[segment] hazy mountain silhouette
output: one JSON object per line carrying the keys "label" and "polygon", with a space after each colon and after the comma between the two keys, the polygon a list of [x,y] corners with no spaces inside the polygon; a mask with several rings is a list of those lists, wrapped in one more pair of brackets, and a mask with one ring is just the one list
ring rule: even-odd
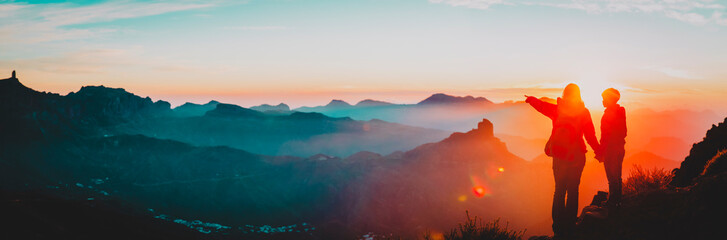
{"label": "hazy mountain silhouette", "polygon": [[197,104],[188,102],[184,104],[173,109],[176,115],[181,117],[202,116],[208,111],[215,109],[219,102],[213,100],[205,104]]}
{"label": "hazy mountain silhouette", "polygon": [[[203,105],[188,103],[171,110],[169,103],[140,97],[121,89],[98,86],[87,86],[65,96],[37,92],[22,85],[17,79],[0,80],[4,109],[17,126],[28,128],[23,131],[16,129],[8,131],[29,132],[38,132],[35,136],[40,137],[50,131],[74,131],[95,136],[133,134],[176,140],[200,146],[228,146],[261,154],[306,156],[321,153],[338,156],[347,156],[360,151],[372,151],[382,154],[411,149],[421,144],[441,139],[449,133],[443,131],[414,127],[377,120],[356,121],[346,117],[332,118],[319,113],[283,112],[262,112],[234,105],[212,101]],[[34,135],[23,134],[28,138]],[[31,122],[27,118],[36,119]]]}
{"label": "hazy mountain silhouette", "polygon": [[470,104],[489,105],[494,103],[483,97],[477,97],[477,98],[470,96],[461,97],[453,96],[441,93],[437,93],[432,95],[416,104],[420,105],[435,104]]}
{"label": "hazy mountain silhouette", "polygon": [[[510,129],[518,129],[517,134],[527,131],[505,126],[506,121],[500,121],[500,114],[505,118],[511,115],[507,112],[498,112],[496,110],[511,106],[511,104],[494,104],[485,98],[468,96],[464,97],[453,96],[439,93],[431,96],[417,104],[393,104],[372,100],[365,100],[354,106],[347,106],[347,104],[329,104],[325,106],[309,107],[301,107],[293,110],[304,112],[318,112],[333,117],[350,117],[356,120],[368,120],[377,119],[414,126],[437,129],[448,131],[467,131],[469,126],[474,125],[483,118],[488,118],[500,127],[500,132],[511,132]],[[547,126],[548,121],[544,121],[543,126]]]}
{"label": "hazy mountain silhouette", "polygon": [[[475,125],[481,118],[487,118],[498,126],[496,135],[501,137],[510,147],[512,152],[528,160],[538,155],[544,148],[536,142],[548,139],[551,122],[534,111],[523,102],[488,103],[482,97],[459,97],[442,94],[435,94],[422,101],[433,104],[395,104],[379,106],[361,107],[328,108],[324,106],[314,107],[302,107],[295,110],[306,112],[318,112],[334,117],[350,117],[357,120],[379,119],[414,126],[453,131],[466,131],[468,126]],[[709,111],[676,110],[658,111],[643,109],[628,109],[627,116],[628,135],[626,139],[626,151],[633,153],[647,151],[666,158],[680,160],[692,145],[703,137],[699,133],[706,131],[711,124],[721,118]],[[591,109],[592,119],[600,119],[603,113],[601,109]],[[480,102],[480,104],[460,104],[464,102]],[[542,98],[546,101],[554,101],[554,99]],[[595,121],[597,129],[601,121]]]}
{"label": "hazy mountain silhouette", "polygon": [[354,106],[359,107],[364,107],[379,106],[383,106],[392,105],[392,103],[381,101],[369,99],[366,99],[359,102]]}
{"label": "hazy mountain silhouette", "polygon": [[303,157],[319,153],[337,156],[347,156],[360,151],[370,151],[385,154],[400,150],[408,150],[421,144],[443,138],[448,133],[441,131],[414,127],[377,120],[363,121],[356,121],[349,118],[332,118],[319,113],[310,113],[294,112],[288,115],[266,114],[234,105],[220,104],[216,108],[199,117],[177,118],[168,118],[163,120],[119,127],[120,132],[144,135],[176,140],[203,146],[224,145],[262,154],[275,155],[291,155]]}
{"label": "hazy mountain silhouette", "polygon": [[656,137],[652,138],[644,145],[636,148],[640,150],[650,152],[664,158],[677,162],[682,159],[688,154],[691,147],[691,144],[685,142],[683,139],[675,137]]}
{"label": "hazy mountain silhouette", "polygon": [[325,107],[330,108],[342,108],[351,107],[352,105],[342,100],[340,100],[334,99],[325,106]]}
{"label": "hazy mountain silhouette", "polygon": [[250,109],[257,111],[262,112],[269,114],[289,114],[291,111],[288,105],[284,104],[285,103],[280,103],[280,104],[273,106],[274,105],[264,104],[260,105],[251,107]]}
{"label": "hazy mountain silhouette", "polygon": [[231,104],[221,104],[223,103],[215,105],[217,106],[214,109],[206,112],[204,116],[216,117],[227,118],[262,118],[266,116],[264,113],[250,109]]}
{"label": "hazy mountain silhouette", "polygon": [[675,168],[679,166],[679,162],[674,160],[664,158],[651,152],[644,152],[633,153],[624,158],[623,164],[623,168],[624,176],[628,176],[628,174],[634,170],[634,166],[639,166],[645,169],[664,169],[670,171]]}

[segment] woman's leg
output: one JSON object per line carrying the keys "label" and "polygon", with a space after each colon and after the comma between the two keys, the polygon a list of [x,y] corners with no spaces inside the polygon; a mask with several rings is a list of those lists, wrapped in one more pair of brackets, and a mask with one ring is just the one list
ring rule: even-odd
{"label": "woman's leg", "polygon": [[574,227],[577,219],[578,210],[579,192],[579,188],[580,180],[585,163],[585,154],[578,154],[573,160],[569,162],[567,174],[566,186],[567,198],[564,214],[565,214],[564,220],[568,227],[570,228]]}
{"label": "woman's leg", "polygon": [[563,219],[565,215],[565,199],[566,195],[567,171],[567,160],[553,158],[553,172],[555,183],[555,190],[553,198],[552,211],[552,217],[553,223],[552,228],[555,235],[561,235],[565,232],[565,227]]}

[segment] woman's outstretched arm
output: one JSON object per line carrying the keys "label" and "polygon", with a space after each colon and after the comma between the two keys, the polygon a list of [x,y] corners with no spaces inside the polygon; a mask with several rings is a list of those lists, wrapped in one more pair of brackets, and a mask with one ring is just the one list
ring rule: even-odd
{"label": "woman's outstretched arm", "polygon": [[529,104],[539,112],[548,117],[552,119],[554,119],[557,115],[557,105],[543,101],[539,99],[532,96],[529,96],[525,95],[526,99],[526,101],[525,102]]}

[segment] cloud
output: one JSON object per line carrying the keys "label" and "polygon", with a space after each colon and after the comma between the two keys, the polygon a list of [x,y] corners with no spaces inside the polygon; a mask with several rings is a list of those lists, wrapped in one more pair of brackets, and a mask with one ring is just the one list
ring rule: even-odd
{"label": "cloud", "polygon": [[185,59],[166,59],[162,57],[154,57],[144,56],[144,48],[141,46],[132,46],[121,49],[119,48],[109,48],[83,47],[76,50],[55,55],[7,60],[0,59],[0,66],[12,66],[12,68],[23,69],[56,74],[106,74],[119,70],[138,69],[156,72],[197,73],[206,71],[219,72],[224,72],[233,69],[227,65],[201,66]]}
{"label": "cloud", "polygon": [[237,27],[234,26],[230,27],[223,27],[224,30],[235,30],[254,31],[267,31],[284,30],[288,29],[288,27],[282,26],[235,26]]}
{"label": "cloud", "polygon": [[177,2],[172,1],[146,2],[125,1],[119,2],[112,1],[92,5],[82,6],[70,3],[52,4],[24,4],[18,3],[0,4],[0,38],[5,43],[30,43],[47,42],[63,40],[88,38],[118,31],[114,29],[94,28],[73,28],[72,25],[106,22],[122,19],[136,18],[157,15],[173,12],[210,7],[214,5],[206,3],[193,3],[185,1]]}
{"label": "cloud", "polygon": [[463,7],[479,9],[487,9],[494,5],[498,5],[507,4],[505,0],[429,0],[429,2],[434,3],[441,3],[457,7]]}
{"label": "cloud", "polygon": [[727,8],[724,4],[713,0],[545,0],[539,1],[525,0],[428,0],[433,3],[440,3],[458,7],[464,7],[480,9],[488,9],[497,5],[528,6],[537,6],[577,10],[584,11],[590,14],[619,13],[650,14],[659,14],[665,17],[696,25],[714,24],[727,26],[727,18],[723,17],[724,13]]}
{"label": "cloud", "polygon": [[647,66],[649,67],[644,67],[641,69],[656,71],[671,77],[677,78],[694,80],[703,79],[703,77],[691,74],[691,73],[685,70],[677,69],[666,67]]}
{"label": "cloud", "polygon": [[26,59],[4,60],[0,60],[0,65],[14,66],[15,68],[26,69],[31,69],[46,72],[64,74],[78,74],[99,73],[103,72],[110,66],[129,65],[135,62],[130,60],[129,56],[131,51],[119,49],[82,49],[74,52],[66,53],[56,56],[48,56]]}

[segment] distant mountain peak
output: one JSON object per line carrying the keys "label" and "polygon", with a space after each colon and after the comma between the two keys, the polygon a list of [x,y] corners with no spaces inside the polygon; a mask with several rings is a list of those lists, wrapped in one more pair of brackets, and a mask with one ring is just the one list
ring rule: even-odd
{"label": "distant mountain peak", "polygon": [[216,105],[215,109],[206,112],[204,116],[223,117],[262,117],[265,115],[258,111],[242,107],[237,105],[220,103]]}
{"label": "distant mountain peak", "polygon": [[342,100],[335,99],[326,105],[326,107],[349,107],[352,106],[348,103]]}
{"label": "distant mountain peak", "polygon": [[[34,90],[23,85],[16,76],[15,71],[13,71],[10,78],[4,79],[0,79],[0,98],[7,98],[8,100],[12,99],[16,101],[20,98],[28,97],[33,94],[37,94],[38,92]],[[32,99],[28,99],[28,100],[32,102]]]}
{"label": "distant mountain peak", "polygon": [[15,71],[13,71],[10,78],[5,79],[1,79],[0,81],[4,82],[3,83],[3,85],[9,86],[10,85],[18,85],[23,87],[26,88],[28,88],[21,84],[16,76]]}
{"label": "distant mountain peak", "polygon": [[392,105],[392,103],[381,101],[370,99],[366,99],[357,103],[355,106],[379,106]]}
{"label": "distant mountain peak", "polygon": [[312,156],[308,157],[309,160],[316,161],[337,160],[340,160],[340,158],[333,156],[328,155],[320,153]]}
{"label": "distant mountain peak", "polygon": [[190,102],[186,102],[180,106],[176,107],[175,109],[179,108],[190,107],[195,107],[210,106],[214,107],[215,106],[218,104],[220,104],[221,103],[215,100],[211,100],[207,103],[203,104],[201,104]]}
{"label": "distant mountain peak", "polygon": [[468,96],[462,97],[449,95],[442,93],[437,93],[432,95],[424,100],[418,103],[418,105],[439,104],[479,104],[488,105],[493,103],[491,101],[483,97],[478,97],[476,98],[472,96]]}
{"label": "distant mountain peak", "polygon": [[347,162],[354,162],[365,161],[373,159],[379,159],[383,157],[382,155],[374,152],[368,151],[360,151],[345,158],[344,160]]}
{"label": "distant mountain peak", "polygon": [[262,112],[279,112],[283,113],[288,112],[290,111],[290,107],[286,104],[285,103],[281,103],[277,105],[264,104],[256,106],[250,107],[250,109]]}

